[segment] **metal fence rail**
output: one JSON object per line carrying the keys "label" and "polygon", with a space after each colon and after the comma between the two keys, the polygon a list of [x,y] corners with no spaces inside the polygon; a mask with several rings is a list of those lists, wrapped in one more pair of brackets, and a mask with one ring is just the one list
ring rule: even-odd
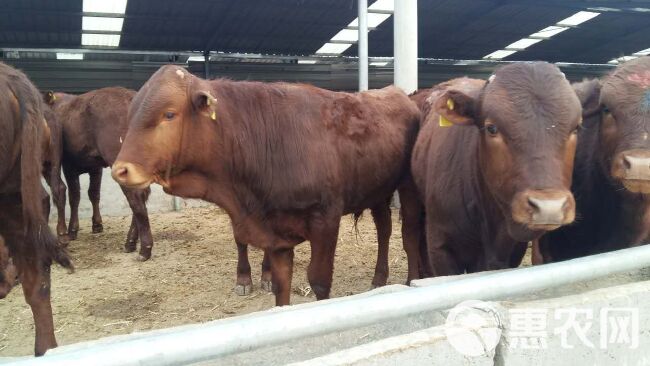
{"label": "metal fence rail", "polygon": [[642,246],[568,261],[507,271],[426,287],[409,289],[395,293],[381,294],[364,298],[345,299],[334,302],[324,302],[311,307],[293,309],[289,308],[242,318],[234,318],[189,328],[140,334],[133,337],[50,354],[40,358],[18,361],[17,365],[182,365],[283,343],[302,338],[355,328],[424,312],[449,308],[466,299],[495,300],[524,294],[544,289],[593,279],[616,273],[639,269],[650,265],[650,246]]}

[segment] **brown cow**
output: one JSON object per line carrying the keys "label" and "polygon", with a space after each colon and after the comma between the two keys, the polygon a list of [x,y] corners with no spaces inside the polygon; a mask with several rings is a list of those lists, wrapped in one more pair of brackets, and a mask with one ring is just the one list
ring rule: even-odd
{"label": "brown cow", "polygon": [[576,223],[543,236],[539,248],[544,262],[569,259],[644,244],[650,240],[650,107],[650,57],[643,57],[622,64],[600,82],[594,79],[573,85],[583,105],[584,129],[580,130],[572,188],[576,200],[578,216]]}
{"label": "brown cow", "polygon": [[67,254],[57,243],[56,238],[49,229],[42,205],[50,200],[40,182],[44,154],[43,147],[48,144],[47,128],[44,122],[43,107],[40,94],[25,75],[7,65],[0,63],[0,164],[0,245],[0,297],[6,296],[15,281],[16,271],[21,282],[26,301],[30,305],[33,315],[36,335],[35,346],[35,355],[42,355],[47,350],[56,346],[50,300],[50,267],[53,261],[72,270],[72,265]]}
{"label": "brown cow", "polygon": [[[236,241],[253,245],[268,251],[277,306],[289,303],[293,265],[293,247],[306,240],[311,242],[312,257],[308,270],[308,279],[318,299],[328,298],[331,286],[334,256],[341,216],[368,208],[380,208],[389,217],[387,203],[399,183],[408,172],[410,152],[417,130],[419,111],[404,93],[393,87],[357,94],[332,92],[307,85],[279,83],[239,82],[224,80],[204,81],[175,66],[164,66],[153,75],[136,95],[129,113],[129,132],[112,171],[114,179],[127,187],[146,188],[153,182],[161,184],[165,191],[179,196],[204,199],[222,206],[230,216]],[[416,267],[408,278],[417,278]]]}
{"label": "brown cow", "polygon": [[[61,162],[63,150],[63,127],[50,108],[43,108],[45,118],[49,132],[50,139],[47,145],[43,174],[51,190],[54,203],[57,209],[57,234],[61,245],[68,246],[69,240],[65,218],[65,211],[66,187],[61,176]],[[49,209],[47,209],[48,215],[49,217]]]}
{"label": "brown cow", "polygon": [[[68,232],[71,240],[75,240],[79,229],[78,208],[80,197],[79,174],[88,173],[90,177],[88,193],[93,208],[92,223],[93,234],[103,231],[102,219],[99,209],[102,169],[114,163],[127,130],[127,114],[129,105],[136,92],[124,88],[112,87],[95,90],[78,96],[61,93],[46,93],[46,100],[63,126],[63,171],[68,185],[71,210]],[[140,252],[137,259],[143,261],[150,258],[153,244],[146,205],[150,189],[136,190],[122,188],[133,213],[131,224],[124,248],[125,252],[135,252],[138,238],[141,242]]]}
{"label": "brown cow", "polygon": [[525,252],[528,241],[574,220],[574,200],[569,190],[576,142],[576,131],[581,119],[580,103],[567,80],[557,67],[543,62],[512,64],[499,68],[489,81],[462,78],[436,85],[429,99],[430,107],[413,151],[412,168],[415,181],[425,205],[426,232],[429,261],[435,276],[518,266]]}

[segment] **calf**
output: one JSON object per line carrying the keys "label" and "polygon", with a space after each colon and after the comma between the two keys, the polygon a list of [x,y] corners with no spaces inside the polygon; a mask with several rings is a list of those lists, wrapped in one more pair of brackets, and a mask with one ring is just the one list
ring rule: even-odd
{"label": "calf", "polygon": [[[204,81],[175,66],[164,66],[151,77],[135,97],[129,113],[129,130],[112,172],[114,179],[127,187],[144,188],[156,181],[167,191],[178,196],[204,199],[222,206],[230,216],[236,241],[260,247],[268,252],[277,306],[289,304],[294,246],[306,240],[310,240],[312,257],[308,270],[308,279],[318,299],[328,298],[331,286],[334,256],[341,216],[368,208],[381,212],[382,220],[391,220],[387,204],[392,194],[407,174],[411,148],[417,131],[419,112],[405,94],[394,87],[356,94],[333,92],[306,85],[281,83],[237,82],[225,80]],[[414,271],[409,271],[409,278],[417,278],[417,259],[413,260],[408,250],[410,268],[415,263]],[[380,235],[391,234],[389,223]]]}
{"label": "calf", "polygon": [[57,244],[57,240],[48,227],[43,205],[49,198],[41,184],[41,168],[43,164],[44,148],[49,142],[40,94],[25,75],[7,65],[0,62],[0,136],[0,297],[5,297],[15,282],[16,272],[21,282],[25,298],[33,313],[36,337],[35,344],[35,355],[42,355],[48,349],[56,347],[50,298],[50,267],[53,261],[71,269],[72,265],[65,251]]}
{"label": "calf", "polygon": [[645,244],[650,238],[650,142],[648,138],[650,130],[650,57],[642,57],[620,65],[600,82],[596,80],[586,81],[573,85],[583,105],[584,129],[580,130],[573,178],[572,191],[576,198],[578,217],[576,223],[543,236],[539,244],[543,262],[562,260]]}
{"label": "calf", "polygon": [[581,105],[566,78],[555,66],[542,62],[513,64],[502,67],[487,81],[465,78],[457,79],[437,85],[432,90],[425,118],[413,152],[412,169],[416,185],[425,205],[426,238],[430,268],[434,275],[446,275],[517,266],[525,253],[527,242],[574,220],[574,199],[569,190],[576,143],[577,129],[581,120]]}
{"label": "calf", "polygon": [[[92,223],[93,234],[103,231],[102,219],[99,209],[102,169],[114,163],[127,130],[127,114],[129,105],[135,93],[134,91],[116,87],[95,90],[78,96],[48,92],[46,96],[46,102],[51,108],[56,118],[63,126],[63,170],[68,186],[71,211],[68,233],[71,240],[75,240],[79,229],[78,208],[80,197],[79,174],[88,173],[90,177],[88,193],[93,208]],[[148,188],[139,190],[122,188],[133,214],[131,224],[124,247],[125,252],[135,252],[138,238],[142,241],[137,259],[142,261],[150,259],[153,243],[146,206],[146,201],[150,192]]]}

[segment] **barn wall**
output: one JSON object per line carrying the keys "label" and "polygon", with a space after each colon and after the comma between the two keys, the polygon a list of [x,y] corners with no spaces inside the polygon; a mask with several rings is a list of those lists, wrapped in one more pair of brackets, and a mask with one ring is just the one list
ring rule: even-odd
{"label": "barn wall", "polygon": [[[158,68],[167,63],[155,62],[98,61],[62,61],[5,59],[3,61],[23,70],[41,90],[52,90],[73,93],[80,93],[108,86],[122,86],[137,90]],[[224,77],[239,80],[276,81],[304,82],[328,89],[354,91],[358,88],[356,64],[351,63],[329,64],[316,64],[231,62],[210,62],[210,78]],[[435,84],[455,77],[464,76],[486,78],[494,69],[496,65],[459,65],[420,63],[419,68],[419,84],[421,88],[429,87]],[[393,67],[369,67],[369,88],[379,88],[392,84],[393,78]],[[569,79],[577,81],[585,77],[595,77],[607,72],[610,68],[595,66],[562,68]],[[193,61],[188,67],[190,71],[200,77],[204,77],[203,63]]]}

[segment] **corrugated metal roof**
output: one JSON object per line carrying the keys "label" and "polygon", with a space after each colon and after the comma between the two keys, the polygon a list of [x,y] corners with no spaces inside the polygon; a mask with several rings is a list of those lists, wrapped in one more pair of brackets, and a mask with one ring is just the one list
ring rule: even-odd
{"label": "corrugated metal roof", "polygon": [[[541,59],[549,61],[604,63],[616,57],[650,47],[650,13],[637,8],[650,8],[650,0],[438,0],[419,0],[418,7],[419,56],[428,58],[479,59],[486,55],[583,9],[605,7],[621,12],[605,12],[594,19],[514,54],[507,60],[526,60]],[[120,47],[125,50],[208,51],[294,55],[311,55],[356,16],[356,0],[128,0]],[[4,0],[0,9],[0,48],[80,48],[82,0]],[[391,18],[369,34],[369,52],[371,56],[392,56],[393,23]],[[125,58],[97,55],[90,58],[112,60]],[[352,46],[344,55],[356,55],[356,47]]]}

